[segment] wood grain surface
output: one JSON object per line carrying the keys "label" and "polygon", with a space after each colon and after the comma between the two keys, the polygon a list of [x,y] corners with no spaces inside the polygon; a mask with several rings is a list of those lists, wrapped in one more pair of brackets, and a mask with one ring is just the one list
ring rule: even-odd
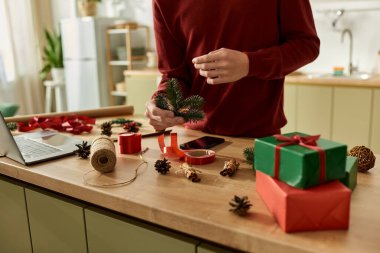
{"label": "wood grain surface", "polygon": [[[126,186],[110,188],[95,187],[84,184],[84,178],[90,176],[91,182],[103,184],[132,178],[134,170],[141,162],[137,155],[119,155],[115,171],[106,175],[100,175],[91,171],[89,160],[83,160],[73,156],[28,167],[21,165],[7,158],[0,158],[0,173],[20,180],[128,215],[210,241],[244,251],[265,253],[270,252],[294,253],[299,252],[367,252],[379,252],[380,232],[380,217],[377,213],[380,209],[380,169],[378,164],[368,173],[358,175],[358,185],[352,195],[350,225],[349,231],[324,231],[287,234],[280,229],[255,190],[255,175],[250,166],[243,162],[242,152],[245,147],[253,146],[253,139],[225,137],[226,142],[214,148],[217,154],[216,162],[208,165],[196,166],[198,170],[202,171],[200,183],[194,183],[175,173],[181,162],[173,160],[170,174],[160,175],[154,170],[154,162],[161,157],[156,137],[143,138],[142,146],[150,148],[143,156],[148,162],[148,166],[139,168],[137,180]],[[229,212],[229,202],[234,195],[247,196],[253,205],[248,215],[243,218]],[[219,175],[225,161],[233,157],[237,158],[241,165],[236,175],[230,178]],[[206,134],[176,126],[173,131],[177,132],[181,144]],[[145,123],[140,132],[145,133],[154,131],[142,117],[135,120]],[[81,135],[85,139],[90,140],[99,134],[100,130],[95,128],[91,135]],[[114,128],[115,135],[123,130]],[[103,121],[98,120],[97,126]],[[170,142],[168,136],[165,141]]]}

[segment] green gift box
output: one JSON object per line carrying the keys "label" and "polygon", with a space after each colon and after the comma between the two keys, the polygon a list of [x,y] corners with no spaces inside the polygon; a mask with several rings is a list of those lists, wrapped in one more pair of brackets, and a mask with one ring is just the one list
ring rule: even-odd
{"label": "green gift box", "polygon": [[[317,136],[311,136],[297,132],[280,135],[261,138],[255,140],[254,155],[255,159],[254,164],[255,169],[297,188],[304,189],[319,185],[324,182],[345,177],[345,172],[347,149],[346,145],[320,138]],[[288,141],[279,141],[278,138],[289,139]],[[324,164],[321,155],[325,160]],[[306,145],[307,147],[301,145]]]}
{"label": "green gift box", "polygon": [[339,180],[342,182],[342,183],[353,191],[355,189],[357,182],[357,158],[352,156],[347,156],[346,165],[346,169],[345,176]]}

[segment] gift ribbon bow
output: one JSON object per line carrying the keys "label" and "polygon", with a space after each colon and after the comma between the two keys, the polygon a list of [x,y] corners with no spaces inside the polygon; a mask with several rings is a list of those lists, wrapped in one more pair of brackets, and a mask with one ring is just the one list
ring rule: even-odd
{"label": "gift ribbon bow", "polygon": [[319,155],[320,167],[320,182],[324,182],[326,179],[326,156],[325,151],[321,148],[317,146],[317,142],[320,138],[320,135],[308,136],[303,137],[299,135],[294,135],[289,137],[281,135],[274,135],[277,141],[284,142],[277,145],[276,144],[275,155],[274,176],[275,180],[279,178],[280,164],[280,157],[281,153],[280,151],[283,146],[297,145],[301,146],[317,151]]}

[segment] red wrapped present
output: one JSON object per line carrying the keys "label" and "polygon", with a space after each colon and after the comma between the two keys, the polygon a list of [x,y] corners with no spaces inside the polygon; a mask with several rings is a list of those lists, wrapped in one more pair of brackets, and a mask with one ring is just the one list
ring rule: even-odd
{"label": "red wrapped present", "polygon": [[256,170],[256,190],[261,197],[281,228],[286,232],[294,232],[316,230],[348,229],[349,224],[349,216],[351,191],[337,180],[329,183],[303,190],[292,187],[265,174]]}

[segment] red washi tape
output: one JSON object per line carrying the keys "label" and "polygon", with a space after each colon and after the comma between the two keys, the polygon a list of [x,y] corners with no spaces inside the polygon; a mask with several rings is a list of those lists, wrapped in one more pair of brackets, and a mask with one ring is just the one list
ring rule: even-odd
{"label": "red washi tape", "polygon": [[204,149],[200,149],[198,150],[193,150],[185,151],[185,162],[192,165],[202,165],[211,163],[215,161],[215,152],[211,150]]}
{"label": "red washi tape", "polygon": [[139,132],[138,134],[134,133],[122,133],[124,134],[120,134],[118,137],[119,148],[120,154],[130,154],[139,153],[141,150],[141,135]]}

